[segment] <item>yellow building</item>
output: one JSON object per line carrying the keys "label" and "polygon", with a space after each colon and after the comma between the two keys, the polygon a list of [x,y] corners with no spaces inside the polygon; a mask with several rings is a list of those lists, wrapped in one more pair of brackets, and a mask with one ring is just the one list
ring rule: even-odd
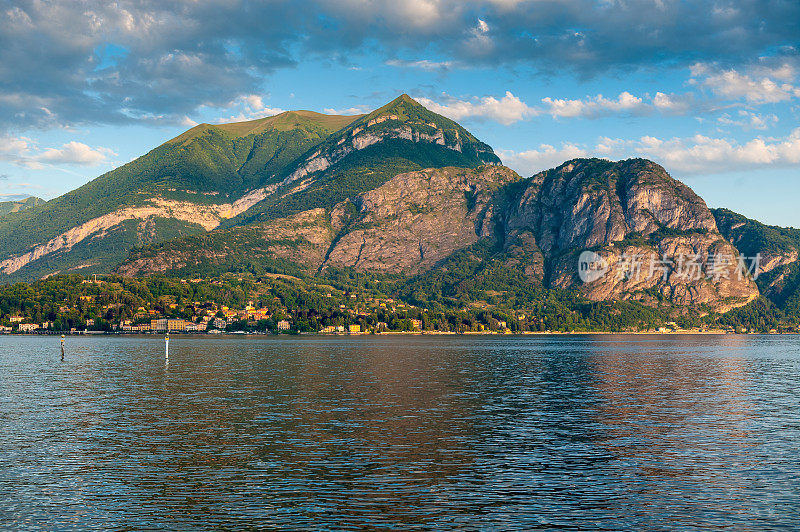
{"label": "yellow building", "polygon": [[349,332],[352,333],[360,333],[361,331],[361,326],[357,324],[354,324],[349,326]]}

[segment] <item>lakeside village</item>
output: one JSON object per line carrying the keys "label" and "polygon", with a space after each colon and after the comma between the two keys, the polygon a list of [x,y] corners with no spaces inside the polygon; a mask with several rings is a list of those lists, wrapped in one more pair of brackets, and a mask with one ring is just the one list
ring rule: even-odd
{"label": "lakeside village", "polygon": [[611,332],[656,333],[774,333],[797,332],[797,324],[772,315],[762,302],[720,317],[675,316],[666,309],[653,308],[630,302],[584,303],[558,299],[553,292],[543,299],[532,300],[521,309],[506,308],[501,300],[462,300],[446,305],[431,298],[417,297],[432,308],[418,306],[386,294],[388,283],[373,279],[344,277],[340,280],[305,278],[269,273],[261,277],[231,274],[209,279],[181,279],[161,277],[132,278],[110,275],[90,278],[71,274],[54,276],[30,283],[0,284],[0,334],[153,334],[174,333],[197,334],[333,334],[347,335],[404,333],[419,334],[501,334]]}
{"label": "lakeside village", "polygon": [[0,288],[0,334],[150,334],[173,333],[202,334],[374,334],[394,332],[414,333],[423,331],[462,332],[467,328],[472,332],[512,333],[505,320],[486,317],[486,323],[449,324],[426,315],[427,310],[390,298],[339,290],[329,285],[307,285],[300,279],[286,275],[274,275],[265,281],[239,278],[178,280],[172,279],[80,278],[70,276],[66,279],[52,278],[29,284],[23,283]]}

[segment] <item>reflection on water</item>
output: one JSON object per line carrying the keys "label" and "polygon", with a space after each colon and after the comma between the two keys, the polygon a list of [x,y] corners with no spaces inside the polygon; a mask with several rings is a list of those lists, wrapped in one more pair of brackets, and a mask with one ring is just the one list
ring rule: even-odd
{"label": "reflection on water", "polygon": [[800,527],[800,466],[796,451],[800,442],[800,339],[789,337],[657,337],[572,336],[511,338],[467,337],[171,339],[169,360],[165,361],[163,339],[68,338],[63,362],[58,339],[0,337],[0,522],[19,529],[287,527],[292,528],[551,528],[633,530],[670,527],[767,529]]}

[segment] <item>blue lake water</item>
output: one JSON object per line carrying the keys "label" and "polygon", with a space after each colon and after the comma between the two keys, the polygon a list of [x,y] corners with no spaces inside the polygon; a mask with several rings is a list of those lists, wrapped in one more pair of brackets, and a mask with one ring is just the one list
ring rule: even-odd
{"label": "blue lake water", "polygon": [[165,360],[163,338],[68,337],[63,362],[57,337],[0,337],[0,528],[29,530],[282,528],[297,529],[582,529],[593,530],[720,529],[764,530],[800,528],[800,336],[728,336],[326,337],[256,338],[171,338],[169,361]]}

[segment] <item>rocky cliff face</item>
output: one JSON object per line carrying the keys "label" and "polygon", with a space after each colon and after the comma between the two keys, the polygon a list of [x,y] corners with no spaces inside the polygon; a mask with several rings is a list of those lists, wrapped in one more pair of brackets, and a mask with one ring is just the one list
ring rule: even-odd
{"label": "rocky cliff face", "polygon": [[353,267],[368,270],[414,273],[427,270],[457,250],[473,244],[480,238],[495,238],[497,218],[495,212],[498,192],[506,185],[521,179],[516,173],[505,167],[485,166],[475,170],[455,168],[431,169],[399,175],[379,188],[361,195],[353,205],[348,202],[337,205],[332,214],[333,226],[342,228],[343,233],[331,250],[324,266]]}
{"label": "rocky cliff face", "polygon": [[[663,168],[650,161],[636,160],[617,162],[581,159],[572,161],[532,177],[528,186],[505,214],[506,246],[524,247],[544,265],[544,282],[554,288],[576,289],[592,300],[622,299],[665,300],[677,304],[706,304],[713,308],[724,310],[749,302],[759,293],[749,276],[737,274],[738,252],[718,231],[712,214],[703,201],[686,186],[670,177]],[[579,275],[579,252],[589,249],[597,254],[598,262],[607,272],[601,277],[584,282]]]}

